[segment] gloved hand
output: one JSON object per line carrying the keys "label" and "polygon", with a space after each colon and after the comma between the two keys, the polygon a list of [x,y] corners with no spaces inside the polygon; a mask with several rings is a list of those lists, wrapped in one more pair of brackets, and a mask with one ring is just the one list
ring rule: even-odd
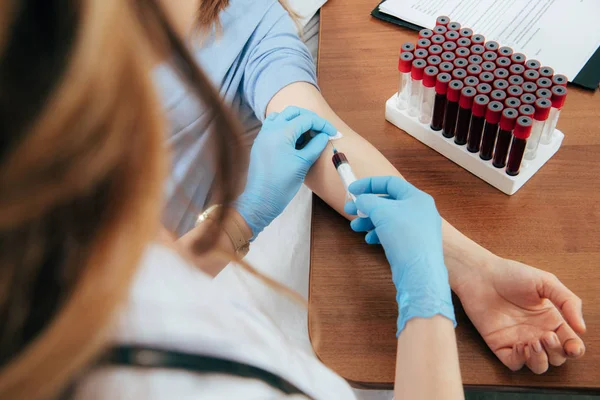
{"label": "gloved hand", "polygon": [[[382,243],[392,271],[392,278],[397,290],[397,299],[399,310],[397,325],[399,335],[410,318],[420,317],[428,318],[438,314],[445,316],[456,324],[452,302],[447,270],[444,262],[442,242],[442,220],[435,206],[433,198],[399,177],[373,177],[359,180],[350,185],[349,191],[357,197],[356,203],[348,202],[345,207],[346,214],[356,215],[357,209],[366,214],[369,218],[356,218],[351,223],[352,230],[359,232],[367,232],[366,241],[370,244]],[[380,198],[377,194],[386,196]]]}
{"label": "gloved hand", "polygon": [[[266,119],[252,146],[247,181],[244,191],[236,201],[235,207],[246,221],[252,230],[254,238],[281,213],[297,193],[308,171],[324,150],[328,142],[328,137],[336,135],[337,131],[334,126],[313,112],[296,107],[288,107],[280,113],[271,113]],[[313,138],[300,151],[295,148],[298,138],[310,129],[319,133]]]}

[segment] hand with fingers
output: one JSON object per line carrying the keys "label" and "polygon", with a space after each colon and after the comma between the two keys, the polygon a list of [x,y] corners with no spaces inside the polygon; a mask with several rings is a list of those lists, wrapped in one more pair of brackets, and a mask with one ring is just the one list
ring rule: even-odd
{"label": "hand with fingers", "polygon": [[[283,211],[299,190],[310,168],[319,157],[327,145],[329,137],[336,135],[337,131],[334,126],[313,112],[296,107],[288,107],[280,113],[271,113],[266,119],[252,146],[247,181],[244,190],[235,203],[235,207],[249,225],[255,237]],[[318,134],[301,149],[296,149],[296,141],[308,130],[312,130]]]}
{"label": "hand with fingers", "polygon": [[357,215],[357,209],[366,214],[368,218],[358,218],[351,222],[352,228],[357,231],[368,232],[366,239],[369,243],[381,243],[384,249],[392,271],[392,279],[396,287],[399,312],[397,326],[399,335],[409,320],[416,317],[426,318],[441,315],[455,322],[447,270],[444,263],[442,243],[442,221],[431,196],[417,189],[409,183],[399,177],[373,177],[359,180],[350,185],[349,190],[357,197],[356,202],[347,202],[345,210],[348,214]]}

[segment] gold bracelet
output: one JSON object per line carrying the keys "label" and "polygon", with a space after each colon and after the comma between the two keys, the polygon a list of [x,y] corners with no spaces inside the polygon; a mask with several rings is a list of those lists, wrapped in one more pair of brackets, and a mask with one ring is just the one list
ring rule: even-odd
{"label": "gold bracelet", "polygon": [[[235,253],[238,257],[242,258],[249,252],[250,238],[246,237],[242,228],[234,218],[226,218],[222,227],[222,228],[230,240],[234,249]],[[216,221],[215,215],[218,209],[222,207],[219,203],[210,207],[198,216],[195,226],[197,226],[205,221],[209,219]]]}

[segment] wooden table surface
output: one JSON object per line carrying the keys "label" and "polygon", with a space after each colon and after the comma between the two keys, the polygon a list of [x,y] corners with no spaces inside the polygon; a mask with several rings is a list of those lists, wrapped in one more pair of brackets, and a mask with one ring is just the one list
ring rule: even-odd
{"label": "wooden table surface", "polygon": [[[469,322],[456,299],[458,322],[457,334],[463,381],[468,386],[577,389],[600,390],[600,160],[600,94],[569,86],[569,95],[557,127],[567,135],[558,153],[515,195],[507,196],[384,120],[384,102],[395,92],[398,80],[397,61],[400,46],[404,41],[416,41],[416,33],[372,18],[369,12],[378,4],[377,0],[330,0],[321,11],[319,81],[323,94],[335,111],[354,129],[376,146],[413,184],[433,195],[441,214],[461,231],[498,255],[518,260],[554,273],[583,300],[588,333],[584,336],[587,352],[583,358],[549,370],[545,375],[537,376],[525,369],[516,373],[511,372],[498,361]],[[389,268],[381,248],[365,245],[362,235],[351,231],[346,221],[315,196],[312,223],[309,330],[315,351],[323,362],[357,387],[392,388],[394,375],[396,311],[395,292]]]}

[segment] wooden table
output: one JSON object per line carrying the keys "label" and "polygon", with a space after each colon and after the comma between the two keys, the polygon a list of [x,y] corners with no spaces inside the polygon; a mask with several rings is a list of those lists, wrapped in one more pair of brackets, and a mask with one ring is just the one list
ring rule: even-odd
{"label": "wooden table", "polygon": [[[515,374],[502,365],[487,347],[456,302],[459,325],[457,331],[463,381],[467,386],[511,388],[600,389],[600,201],[600,94],[569,86],[569,96],[558,126],[566,136],[560,151],[515,195],[507,196],[384,120],[384,103],[396,90],[398,75],[396,68],[400,44],[408,40],[416,41],[416,33],[372,18],[369,12],[378,4],[377,0],[331,0],[322,8],[319,68],[319,81],[323,94],[333,108],[349,125],[372,143],[415,185],[433,195],[441,214],[465,234],[499,255],[519,260],[554,273],[583,300],[588,333],[584,337],[587,349],[586,356],[538,377],[525,369]],[[310,333],[314,349],[321,360],[358,388],[392,388],[394,375],[396,310],[395,293],[388,265],[380,248],[365,245],[362,235],[353,233],[344,219],[315,197],[313,210],[310,282]]]}

